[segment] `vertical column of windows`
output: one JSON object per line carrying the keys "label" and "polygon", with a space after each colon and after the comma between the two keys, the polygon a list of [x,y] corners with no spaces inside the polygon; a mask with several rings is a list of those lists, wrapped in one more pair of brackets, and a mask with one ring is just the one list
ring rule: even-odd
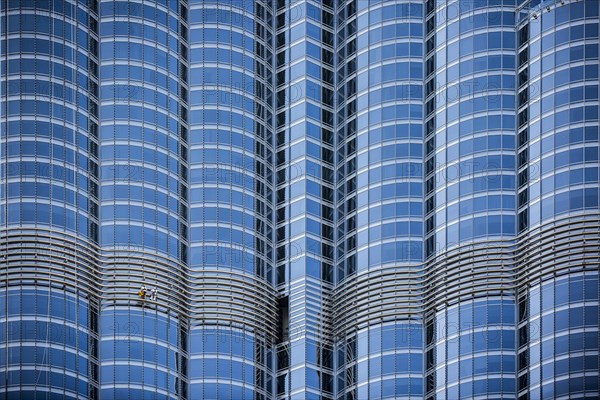
{"label": "vertical column of windows", "polygon": [[6,397],[45,397],[53,394],[65,398],[98,397],[96,270],[96,244],[98,239],[98,5],[96,1],[63,1],[59,2],[3,2],[0,8],[1,41],[0,126],[0,174],[2,178],[0,193],[1,258],[2,270],[0,304],[0,381]]}
{"label": "vertical column of windows", "polygon": [[[166,398],[187,398],[186,348],[187,344],[186,323],[179,312],[187,303],[184,266],[187,261],[188,215],[187,188],[188,184],[187,151],[188,130],[187,7],[185,2],[102,1],[100,5],[101,61],[101,110],[101,166],[102,176],[101,241],[103,254],[102,285],[105,294],[101,311],[101,396],[109,398],[141,398],[155,392]],[[142,286],[149,292],[155,290],[158,296],[137,296]]]}
{"label": "vertical column of windows", "polygon": [[321,393],[328,398],[333,392],[331,358],[323,355],[331,352],[326,317],[329,312],[327,302],[333,280],[333,222],[334,216],[333,163],[333,92],[334,75],[333,66],[333,2],[293,2],[279,1],[277,5],[276,67],[277,103],[276,127],[277,131],[277,282],[280,298],[280,315],[285,321],[278,344],[278,395],[316,396]]}
{"label": "vertical column of windows", "polygon": [[263,399],[273,397],[273,362],[272,344],[276,322],[274,318],[276,304],[273,287],[273,123],[273,47],[273,10],[268,1],[191,1],[189,15],[190,35],[190,253],[191,317],[190,344],[190,398],[229,398]]}

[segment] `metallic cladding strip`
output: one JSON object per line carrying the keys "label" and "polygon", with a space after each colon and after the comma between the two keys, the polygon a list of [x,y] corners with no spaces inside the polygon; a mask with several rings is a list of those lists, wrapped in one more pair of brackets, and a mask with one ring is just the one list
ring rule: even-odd
{"label": "metallic cladding strip", "polygon": [[[277,325],[278,315],[276,292],[268,283],[257,277],[229,271],[216,270],[192,272],[185,266],[161,256],[138,252],[113,251],[99,258],[94,250],[84,247],[81,241],[75,240],[62,233],[56,233],[46,230],[33,230],[11,229],[9,235],[0,237],[9,248],[6,257],[7,273],[0,276],[0,284],[18,285],[27,279],[64,285],[75,290],[83,290],[101,300],[103,309],[112,301],[116,305],[141,305],[137,292],[141,285],[158,288],[158,301],[145,299],[143,304],[179,314],[194,320],[214,320],[222,324],[238,324],[247,325],[270,336]],[[32,267],[31,271],[24,270],[25,266]],[[84,268],[79,265],[87,263]]]}
{"label": "metallic cladding strip", "polygon": [[[550,222],[533,230],[523,233],[516,240],[496,241],[483,241],[464,245],[436,254],[425,266],[413,271],[388,268],[374,271],[346,279],[337,289],[333,301],[335,334],[340,335],[349,330],[373,323],[381,323],[385,320],[418,318],[425,310],[435,310],[467,298],[503,295],[516,296],[516,290],[525,285],[529,285],[545,277],[551,278],[557,274],[589,269],[597,271],[600,267],[600,213],[567,216]],[[545,262],[550,264],[544,267]]]}
{"label": "metallic cladding strip", "polygon": [[369,272],[358,276],[339,287],[334,298],[334,312],[333,321],[337,336],[344,336],[346,331],[359,328],[366,325],[399,319],[405,320],[410,319],[419,319],[423,311],[424,279],[421,267],[418,271],[402,270],[394,267],[390,267]]}

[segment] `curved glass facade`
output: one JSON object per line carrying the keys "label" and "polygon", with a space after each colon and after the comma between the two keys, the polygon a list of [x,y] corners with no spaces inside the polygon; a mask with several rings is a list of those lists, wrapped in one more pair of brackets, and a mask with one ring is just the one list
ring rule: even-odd
{"label": "curved glass facade", "polygon": [[337,389],[338,398],[423,398],[423,200],[423,81],[424,75],[423,52],[423,3],[410,1],[382,2],[346,1],[338,6],[338,51],[338,124],[337,131],[338,205],[338,252],[335,320],[338,338],[336,347]]}
{"label": "curved glass facade", "polygon": [[519,228],[522,232],[522,248],[531,255],[520,272],[518,384],[519,394],[526,399],[598,396],[598,345],[599,325],[598,268],[591,260],[597,259],[599,212],[598,196],[599,106],[599,19],[600,7],[597,1],[585,2],[569,2],[562,4],[526,2],[520,10],[519,31]]}
{"label": "curved glass facade", "polygon": [[599,108],[600,6],[599,0],[323,0],[65,0],[29,1],[7,0],[0,4],[0,398],[355,400],[392,398],[435,399],[482,398],[531,399],[599,398],[600,132]]}
{"label": "curved glass facade", "polygon": [[97,329],[98,307],[93,271],[97,262],[96,245],[98,233],[98,35],[97,3],[91,1],[58,2],[3,2],[0,9],[1,29],[0,47],[1,78],[0,97],[1,129],[0,206],[2,280],[0,284],[0,377],[2,398],[22,397],[73,398],[97,396]]}
{"label": "curved glass facade", "polygon": [[267,1],[191,1],[189,10],[190,80],[190,279],[191,300],[190,343],[190,398],[237,399],[263,399],[272,397],[274,388],[272,344],[276,322],[276,301],[273,285],[273,214],[272,85],[272,30],[273,10]]}
{"label": "curved glass facade", "polygon": [[[188,12],[185,4],[178,1],[165,2],[131,1],[100,1],[101,77],[100,89],[101,227],[102,265],[101,273],[103,294],[100,323],[101,398],[144,398],[156,394],[163,398],[186,398],[186,335],[187,321],[180,311],[188,297],[184,287],[187,238],[187,49],[186,42],[187,28],[182,18]],[[137,293],[142,286],[157,291],[157,298],[139,299]]]}
{"label": "curved glass facade", "polygon": [[427,87],[426,158],[427,190],[426,209],[429,298],[436,309],[430,311],[427,322],[428,392],[439,398],[468,398],[482,396],[514,397],[516,392],[515,366],[516,358],[515,292],[512,288],[515,270],[514,241],[516,234],[516,139],[515,120],[516,98],[516,69],[515,0],[493,2],[482,1],[470,2],[449,1],[441,3],[427,16],[428,38],[428,66],[432,72],[427,78]]}

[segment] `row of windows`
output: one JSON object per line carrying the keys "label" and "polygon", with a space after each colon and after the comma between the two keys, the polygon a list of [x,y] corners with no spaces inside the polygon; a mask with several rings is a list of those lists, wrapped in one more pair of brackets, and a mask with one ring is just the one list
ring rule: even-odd
{"label": "row of windows", "polygon": [[46,80],[22,79],[12,79],[7,82],[3,82],[1,86],[1,91],[2,95],[15,96],[34,96],[41,101],[64,100],[74,105],[78,104],[85,108],[87,107],[88,98],[86,93],[80,92],[73,88],[66,86],[63,82],[59,83],[53,83]]}
{"label": "row of windows", "polygon": [[[463,380],[481,375],[502,374],[510,375],[515,373],[516,369],[516,359],[514,355],[488,355],[484,356],[475,356],[471,358],[461,359],[460,361],[447,364],[446,378],[449,384],[457,382],[459,377]],[[443,378],[443,374],[438,374],[438,378]]]}
{"label": "row of windows", "polygon": [[197,65],[200,63],[216,63],[227,64],[239,67],[252,72],[255,70],[255,59],[248,53],[245,54],[241,51],[237,51],[233,48],[218,48],[205,47],[201,48],[192,48],[190,57],[193,65]]}
{"label": "row of windows", "polygon": [[[365,129],[368,125],[383,123],[395,120],[420,119],[423,117],[423,109],[421,104],[401,104],[399,105],[394,105],[382,107],[368,112],[359,116],[357,126],[359,130]],[[402,99],[397,101],[402,102]]]}
{"label": "row of windows", "polygon": [[[446,63],[444,62],[438,66],[441,71],[441,67],[445,67],[446,71],[445,77],[443,73],[436,75],[436,79],[439,81],[438,85],[442,86],[442,82],[446,82],[451,83],[467,75],[496,70],[506,70],[514,74],[515,65],[516,63],[516,57],[512,55],[484,55],[486,56],[474,57],[470,57],[467,59],[462,59],[457,63],[446,68]],[[444,50],[440,53],[443,54]],[[444,60],[441,56],[440,59]]]}
{"label": "row of windows", "polygon": [[23,161],[21,162],[9,162],[0,168],[4,176],[8,178],[17,177],[22,178],[27,177],[52,179],[62,181],[68,184],[73,184],[77,183],[78,189],[88,191],[89,182],[90,178],[87,172],[87,163],[83,166],[85,170],[80,167],[77,171],[74,167],[53,164],[41,161],[37,162],[33,161]]}
{"label": "row of windows", "polygon": [[587,275],[585,276],[574,276],[564,279],[555,280],[533,288],[530,290],[529,299],[530,315],[534,316],[540,313],[540,310],[546,312],[553,309],[557,306],[561,306],[576,302],[598,300],[599,296],[598,275]]}
{"label": "row of windows", "polygon": [[[72,64],[64,62],[64,58],[54,58],[57,62],[41,59],[22,58],[9,60],[4,66],[2,73],[3,76],[11,76],[31,74],[41,75],[45,75],[48,80],[55,78],[60,81],[65,80],[71,83],[76,84],[87,90],[87,89],[95,87],[89,75],[89,64],[87,59],[78,52],[79,58],[78,63],[80,63],[78,70],[71,68]],[[48,82],[40,88],[50,87]]]}
{"label": "row of windows", "polygon": [[[146,5],[136,2],[117,1],[106,3],[101,1],[100,14],[104,17],[126,17],[131,16],[145,19],[155,21],[159,24],[167,26],[174,31],[178,31],[179,23],[177,12],[177,8],[178,2],[174,0],[169,1],[171,10],[164,10],[156,4]],[[163,6],[166,8],[166,1]]]}
{"label": "row of windows", "polygon": [[[585,101],[589,101],[598,100],[599,91],[598,89],[598,85],[588,85],[586,86],[581,86],[569,88],[558,92],[545,94],[542,99],[541,113],[545,113],[568,104]],[[532,106],[530,109],[532,119],[538,116],[541,111]]]}
{"label": "row of windows", "polygon": [[423,23],[418,23],[400,22],[402,23],[384,25],[379,27],[373,27],[373,22],[369,25],[359,26],[359,29],[367,29],[358,32],[357,45],[358,49],[363,49],[383,41],[409,37],[414,37],[419,38],[423,36]]}
{"label": "row of windows", "polygon": [[512,195],[486,195],[468,199],[461,198],[460,202],[446,206],[446,213],[449,217],[450,220],[476,213],[484,212],[486,211],[515,210],[516,196]]}
{"label": "row of windows", "polygon": [[211,24],[212,23],[217,23],[229,26],[234,26],[245,29],[246,31],[253,32],[254,30],[254,20],[244,15],[233,10],[223,9],[202,8],[200,9],[194,8],[190,10],[189,22],[194,23],[199,22]]}
{"label": "row of windows", "polygon": [[375,240],[379,240],[378,235],[381,231],[379,228],[371,228],[368,232],[364,230],[365,236],[364,240],[359,240],[359,244],[369,245],[368,249],[358,251],[357,256],[358,260],[357,263],[359,272],[366,269],[375,269],[379,268],[381,264],[396,262],[421,261],[423,256],[423,244],[419,237],[414,240],[399,240],[392,243],[387,243],[380,245],[371,245]]}
{"label": "row of windows", "polygon": [[553,218],[557,215],[573,211],[580,211],[584,209],[597,209],[599,200],[597,187],[588,189],[581,189],[560,193],[558,195],[549,197],[531,205],[530,210],[531,225],[536,224],[541,220],[544,221]]}
{"label": "row of windows", "polygon": [[[466,177],[466,179],[458,183],[460,184],[454,184],[447,187],[447,201],[449,202],[475,193],[488,192],[499,190],[514,192],[516,185],[516,179],[514,175],[503,175],[499,172],[496,172],[491,176]],[[442,187],[446,186],[449,182],[442,182],[438,185]]]}
{"label": "row of windows", "polygon": [[[189,239],[196,244],[191,249],[191,266],[198,267],[208,266],[212,268],[216,267],[228,270],[234,269],[254,274],[255,270],[256,255],[247,251],[231,248],[232,243],[243,247],[248,250],[254,249],[256,239],[252,234],[235,229],[219,228],[193,228]],[[218,240],[221,246],[197,246],[203,240],[214,243]],[[196,234],[198,231],[200,235]]]}
{"label": "row of windows", "polygon": [[[117,22],[102,22],[100,31],[103,38],[110,36],[115,37],[124,36],[135,37],[148,40],[153,41],[165,47],[176,49],[178,48],[178,37],[169,34],[169,32],[153,26],[153,21],[146,20],[144,24],[144,20],[130,20],[126,22],[116,21]],[[107,20],[105,17],[103,21]],[[148,22],[152,23],[151,26]]]}
{"label": "row of windows", "polygon": [[205,188],[192,188],[190,191],[191,202],[195,204],[206,203],[219,203],[230,204],[253,210],[254,211],[256,199],[254,195],[245,193],[234,188],[227,188],[207,187]]}
{"label": "row of windows", "polygon": [[93,223],[89,222],[90,215],[81,211],[77,211],[60,206],[54,206],[50,207],[48,204],[26,203],[21,204],[8,204],[8,211],[6,219],[4,214],[0,215],[0,223],[16,224],[48,224],[57,227],[63,228],[77,233],[83,236],[88,236],[88,234],[93,233],[92,228]]}
{"label": "row of windows", "polygon": [[[177,75],[177,65],[171,64],[168,70],[165,66],[164,70],[159,68],[154,64],[149,68],[136,65],[124,65],[114,64],[112,65],[105,65],[101,67],[101,72],[102,82],[109,82],[115,80],[123,80],[137,82],[143,81],[145,85],[153,85],[165,90],[169,93],[177,93],[179,86],[177,81],[163,72],[169,71],[171,75]],[[126,92],[124,87],[122,95],[119,92],[115,97],[122,97],[123,94],[129,96],[129,91]],[[133,89],[135,86],[126,88],[128,90],[142,91],[142,88]]]}
{"label": "row of windows", "polygon": [[482,13],[477,13],[466,17],[461,16],[458,21],[455,21],[446,25],[448,41],[460,35],[464,35],[468,32],[484,28],[505,26],[506,27],[515,27],[515,13],[511,11],[489,11]]}
{"label": "row of windows", "polygon": [[539,386],[530,390],[532,397],[547,398],[555,398],[572,395],[576,393],[586,392],[592,397],[597,395],[599,389],[597,376],[569,376],[568,379],[562,379],[555,382],[549,381],[543,384],[541,388]]}
{"label": "row of windows", "polygon": [[[180,186],[180,181],[175,177],[168,175],[164,172],[151,168],[139,166],[132,168],[128,166],[122,168],[106,165],[108,166],[103,166],[101,174],[103,181],[119,181],[126,180],[130,182],[152,182],[163,188],[174,190]],[[126,172],[131,172],[124,176],[121,174]]]}
{"label": "row of windows", "polygon": [[[445,127],[446,139],[447,144],[461,137],[474,134],[481,132],[486,132],[497,130],[503,130],[510,131],[515,129],[515,121],[514,114],[510,115],[492,115],[469,118],[458,123]],[[502,144],[501,148],[510,149],[515,149],[515,137],[511,134],[502,135]],[[498,146],[498,135],[489,134],[490,140]],[[437,136],[443,138],[443,132],[439,132]]]}
{"label": "row of windows", "polygon": [[254,53],[255,41],[254,35],[251,37],[243,33],[238,32],[232,29],[202,28],[194,28],[190,30],[190,45],[210,43],[216,43],[230,47],[236,47],[251,53]]}
{"label": "row of windows", "polygon": [[[567,166],[572,166],[583,163],[592,163],[598,160],[599,156],[599,150],[596,144],[590,144],[584,147],[574,148],[569,150],[565,150],[554,153],[545,153],[544,157],[541,158],[541,165],[538,164],[539,170],[538,174],[544,174],[549,172],[553,172]],[[537,164],[540,160],[536,158],[533,162]]]}
{"label": "row of windows", "polygon": [[584,307],[570,306],[570,308],[556,311],[552,314],[543,315],[541,318],[541,327],[540,324],[540,320],[530,323],[530,329],[539,329],[542,337],[549,335],[556,335],[562,331],[584,327],[589,327],[598,326],[599,322],[598,306],[588,306]]}
{"label": "row of windows", "polygon": [[231,91],[227,91],[215,89],[216,90],[196,90],[191,92],[190,103],[193,106],[200,106],[205,105],[209,106],[214,105],[229,107],[250,113],[255,112],[255,99],[244,94],[232,93]]}
{"label": "row of windows", "polygon": [[[462,220],[458,223],[448,225],[446,229],[447,247],[454,245],[460,244],[460,242],[470,240],[476,237],[503,235],[507,236],[514,235],[516,230],[516,224],[514,215],[490,215]],[[442,238],[442,232],[439,237]]]}
{"label": "row of windows", "polygon": [[[79,204],[82,208],[87,209],[87,197],[83,194],[79,194],[74,190],[67,188],[61,183],[61,185],[51,185],[50,183],[30,182],[13,182],[8,184],[8,198],[29,198],[34,197],[38,199],[48,199],[53,201],[75,206]],[[39,221],[42,222],[49,222],[46,215],[46,219]],[[5,198],[7,197],[2,189],[2,197]],[[43,214],[42,208],[40,211]],[[42,204],[39,205],[43,208]]]}
{"label": "row of windows", "polygon": [[412,62],[395,62],[397,63],[386,64],[382,66],[369,68],[368,71],[359,74],[357,78],[359,83],[358,88],[359,92],[375,85],[387,82],[394,82],[411,79],[414,80],[421,80],[423,77],[423,68],[422,63]]}
{"label": "row of windows", "polygon": [[244,363],[240,361],[221,358],[205,358],[201,359],[194,359],[190,361],[191,366],[190,371],[190,379],[213,379],[217,378],[225,380],[231,380],[243,382],[249,385],[254,384],[255,374],[255,368],[253,365]]}
{"label": "row of windows", "polygon": [[[587,347],[578,344],[583,344],[583,340],[572,340],[570,354],[562,355],[560,359],[555,360],[530,368],[529,373],[529,378],[532,386],[538,384],[542,381],[553,380],[554,377],[562,378],[566,375],[579,373],[587,371],[592,373],[597,372],[599,365],[598,357],[593,355],[583,356],[574,354],[584,349],[594,351],[594,345],[590,336],[590,340],[586,342],[591,346]],[[533,350],[533,345],[531,355],[537,359],[532,360],[532,364],[536,364],[539,356],[539,349]],[[583,333],[572,334],[572,338],[582,337]],[[545,385],[552,384],[546,381]]]}
{"label": "row of windows", "polygon": [[221,399],[225,400],[228,399],[242,399],[251,400],[255,399],[257,394],[254,388],[244,387],[230,383],[208,383],[198,384],[192,383],[190,386],[190,398]]}
{"label": "row of windows", "polygon": [[[37,334],[38,346],[25,345],[9,348],[8,353],[8,366],[20,365],[24,369],[30,366],[44,367],[49,366],[66,370],[72,373],[76,373],[85,377],[88,373],[88,365],[89,361],[85,356],[78,355],[74,352],[65,349],[67,348],[53,347],[57,341],[62,347],[65,342],[52,338],[48,339]],[[26,330],[19,340],[27,340],[36,339],[36,336],[28,335]],[[87,352],[87,336],[82,334],[79,339],[82,340]],[[1,349],[0,353],[6,361],[6,349]],[[66,343],[66,346],[76,348],[74,340],[73,343]],[[55,330],[57,325],[52,324]],[[80,345],[79,350],[83,350]]]}
{"label": "row of windows", "polygon": [[227,111],[228,110],[195,110],[190,113],[190,123],[193,125],[215,125],[217,124],[245,130],[252,132],[256,123],[256,118],[254,114],[250,115]]}
{"label": "row of windows", "polygon": [[103,184],[101,191],[101,198],[103,201],[118,200],[128,200],[134,202],[143,202],[155,206],[169,209],[176,214],[177,206],[181,200],[179,196],[173,193],[162,191],[157,188],[152,186],[148,187],[144,187],[140,185],[127,184],[127,178],[123,176],[123,179],[115,179],[124,181],[123,184],[111,185]]}
{"label": "row of windows", "polygon": [[[532,199],[550,193],[551,191],[569,186],[574,186],[586,183],[594,183],[598,182],[599,171],[597,167],[591,167],[589,168],[584,168],[572,169],[568,171],[564,171],[556,174],[552,177],[544,178],[541,185],[541,192],[539,185],[530,185],[530,198]],[[530,179],[535,177],[530,176]]]}
{"label": "row of windows", "polygon": [[[89,136],[85,134],[86,126],[82,126],[75,130],[71,129],[63,124],[50,123],[45,121],[32,120],[24,118],[16,121],[9,121],[7,126],[6,122],[2,122],[1,127],[3,131],[7,133],[8,137],[28,136],[49,137],[55,140],[62,141],[72,144],[77,144],[84,153],[91,141]],[[70,121],[64,121],[68,123]]]}
{"label": "row of windows", "polygon": [[241,357],[254,362],[256,355],[256,348],[262,345],[255,343],[255,339],[250,335],[239,331],[235,331],[211,329],[205,329],[203,330],[192,330],[190,337],[190,354],[213,354],[217,353],[221,355],[230,355],[236,357]]}
{"label": "row of windows", "polygon": [[491,32],[473,35],[472,38],[461,38],[459,41],[449,44],[447,50],[447,62],[450,63],[459,59],[459,57],[463,57],[475,53],[487,51],[492,51],[496,49],[509,50],[515,49],[516,45],[516,37],[514,32]]}
{"label": "row of windows", "polygon": [[510,9],[514,7],[516,2],[515,0],[494,0],[490,1],[480,1],[468,2],[453,1],[444,8],[439,11],[438,16],[445,21],[450,21],[461,16],[469,13],[469,12],[481,9],[487,9],[491,7],[507,7]]}
{"label": "row of windows", "polygon": [[[83,46],[87,45],[90,40],[90,34],[88,30],[81,28],[87,26],[88,22],[78,25],[72,20],[65,20],[63,14],[60,19],[38,14],[26,14],[14,15],[8,15],[8,23],[2,26],[2,33],[10,35],[16,33],[30,33],[43,34],[57,38],[63,38],[67,41],[72,42],[76,42]],[[20,39],[27,41],[27,38]],[[34,40],[30,38],[29,41]]]}
{"label": "row of windows", "polygon": [[[94,54],[97,49],[91,48],[89,52],[84,53],[64,44],[45,39],[24,38],[10,39],[2,42],[0,47],[4,54],[17,54],[22,55],[30,54],[36,56],[45,54],[72,62],[82,69],[87,70],[89,64],[93,65],[89,58],[90,54]],[[49,61],[45,60],[37,60],[37,66],[29,64],[35,60],[22,59],[28,61],[22,63],[22,71],[39,71],[39,73],[48,74],[50,70]],[[18,65],[21,60],[13,60],[9,61],[9,72],[16,70],[10,67]],[[52,69],[55,70],[61,67],[66,68],[64,63]]]}
{"label": "row of windows", "polygon": [[389,60],[402,57],[421,57],[423,54],[423,48],[422,43],[397,43],[395,44],[391,44],[378,47],[374,46],[369,46],[369,51],[359,54],[357,58],[357,64],[359,70],[370,65],[372,65],[381,61]]}
{"label": "row of windows", "polygon": [[597,22],[590,23],[569,26],[555,31],[551,30],[545,31],[543,36],[537,36],[534,31],[529,46],[531,46],[531,54],[537,55],[567,43],[571,41],[578,41],[587,38],[585,39],[597,38],[599,33],[598,31],[599,27]]}
{"label": "row of windows", "polygon": [[516,391],[516,380],[513,378],[491,378],[487,379],[482,379],[450,387],[447,388],[447,399],[470,397],[475,396],[488,396],[492,393],[514,395]]}
{"label": "row of windows", "polygon": [[[166,343],[158,341],[154,341],[149,342],[138,340],[102,340],[100,346],[100,356],[103,362],[111,360],[124,360],[134,363],[156,364],[162,367],[172,369],[176,367],[178,354],[175,349],[167,347]],[[147,336],[151,337],[156,335],[154,331],[148,331]],[[157,372],[163,372],[158,369]]]}
{"label": "row of windows", "polygon": [[476,328],[481,328],[490,325],[514,325],[516,319],[514,302],[509,300],[490,299],[484,301],[466,302],[457,307],[451,308],[444,312],[438,314],[438,329],[441,337],[448,335],[453,335],[459,332]]}
{"label": "row of windows", "polygon": [[[357,176],[357,183],[359,188],[378,183],[383,181],[401,178],[418,178],[422,177],[423,168],[422,164],[411,162],[405,162],[379,166],[372,166],[359,160],[359,168],[369,167],[367,171],[360,172]],[[373,163],[381,157],[369,157],[371,163]],[[352,188],[349,184],[347,188],[350,191]]]}
{"label": "row of windows", "polygon": [[[8,387],[22,385],[25,387],[35,385],[37,390],[29,390],[9,391],[9,398],[11,393],[15,393],[15,397],[27,396],[29,398],[39,397],[41,392],[50,399],[57,400],[64,398],[72,398],[74,399],[89,395],[89,386],[87,381],[82,379],[78,379],[74,376],[57,371],[47,372],[42,372],[33,368],[15,371],[0,372],[0,378],[4,382],[8,382]],[[58,393],[50,394],[49,389],[52,386]]]}
{"label": "row of windows", "polygon": [[[149,338],[155,338],[161,341],[168,343],[172,346],[177,346],[178,342],[178,334],[179,324],[177,320],[173,319],[152,311],[141,311],[137,306],[131,308],[107,309],[102,311],[100,323],[100,328],[102,333],[105,337],[114,335],[123,336],[143,336]],[[131,341],[130,345],[140,350],[135,353],[141,356],[142,352],[142,341]]]}
{"label": "row of windows", "polygon": [[[139,106],[114,104],[116,105],[105,105],[101,107],[101,111],[100,113],[102,121],[106,121],[125,120],[141,122],[152,123],[165,130],[177,130],[179,126],[179,119],[172,117],[177,116],[167,111],[157,107],[147,107]],[[38,112],[38,114],[44,114],[43,113]]]}
{"label": "row of windows", "polygon": [[172,236],[160,231],[157,231],[156,226],[151,225],[147,227],[125,224],[127,225],[114,225],[116,226],[106,225],[102,226],[101,244],[104,246],[111,246],[120,245],[128,247],[144,248],[165,253],[175,258],[179,257],[180,239],[178,236]]}
{"label": "row of windows", "polygon": [[[30,100],[12,100],[5,103],[8,110],[7,116],[30,116],[58,118],[72,122],[85,129],[88,125],[90,114],[88,112],[88,103],[81,104],[76,110],[68,106],[60,104],[52,103],[48,101]],[[89,104],[95,108],[95,104]]]}
{"label": "row of windows", "polygon": [[253,152],[255,148],[255,137],[247,134],[224,130],[208,129],[202,129],[200,130],[192,130],[190,133],[190,144],[203,144],[216,143],[228,146],[238,147],[239,148],[244,149],[249,152]]}
{"label": "row of windows", "polygon": [[374,223],[383,219],[398,217],[421,217],[423,211],[422,202],[406,201],[404,202],[396,202],[389,204],[385,204],[377,206],[370,205],[368,209],[357,212],[358,226],[364,226],[370,223]]}
{"label": "row of windows", "polygon": [[423,194],[423,184],[419,182],[413,182],[411,183],[401,183],[382,185],[365,190],[358,193],[357,202],[359,208],[376,202],[394,199],[404,199],[411,197],[420,198]]}
{"label": "row of windows", "polygon": [[146,225],[151,224],[156,224],[164,228],[177,233],[179,227],[178,218],[152,208],[140,206],[128,205],[118,205],[114,206],[102,206],[101,211],[101,215],[103,222],[107,222],[118,223],[124,220],[137,221],[144,222]]}
{"label": "row of windows", "polygon": [[595,331],[574,333],[566,332],[559,336],[550,335],[541,341],[541,345],[530,346],[530,353],[531,359],[536,361],[540,360],[542,361],[560,357],[569,356],[571,352],[575,354],[580,351],[585,351],[598,352],[598,333],[597,329]]}
{"label": "row of windows", "polygon": [[177,173],[179,169],[178,166],[180,164],[178,159],[171,157],[164,153],[148,147],[137,146],[133,144],[127,145],[106,145],[101,147],[101,159],[106,160],[129,160],[135,162],[139,162],[154,163],[166,169],[170,169],[172,173]]}
{"label": "row of windows", "polygon": [[543,13],[540,24],[539,22],[530,24],[534,33],[533,36],[539,31],[547,32],[549,30],[565,23],[571,23],[580,19],[594,19],[594,17],[598,17],[599,11],[596,2],[594,1],[589,3],[585,2],[579,3],[578,2],[570,3],[566,6],[554,7],[552,12]]}
{"label": "row of windows", "polygon": [[47,1],[45,2],[26,3],[24,4],[18,0],[11,0],[6,4],[7,10],[20,9],[31,9],[44,10],[64,16],[70,19],[76,19],[80,24],[85,25],[87,24],[90,13],[93,0],[89,0],[81,4],[81,8],[78,7],[76,3]]}
{"label": "row of windows", "polygon": [[73,296],[64,292],[49,293],[47,290],[38,290],[22,289],[8,294],[8,301],[6,296],[0,296],[0,316],[6,316],[5,312],[8,311],[8,315],[43,315],[50,316],[86,326],[89,322],[88,307],[84,300],[78,300]]}
{"label": "row of windows", "polygon": [[358,383],[373,379],[382,376],[393,374],[418,373],[422,373],[423,369],[423,355],[419,353],[401,353],[397,354],[393,354],[370,358],[367,360],[358,362]]}
{"label": "row of windows", "polygon": [[[464,120],[469,114],[473,114],[497,111],[514,111],[516,104],[516,95],[501,94],[497,93],[487,94],[484,91],[484,94],[472,99],[464,100],[447,107],[447,116],[446,116],[448,123],[461,119]],[[514,121],[514,114],[511,115]]]}
{"label": "row of windows", "polygon": [[215,86],[231,88],[245,91],[250,94],[254,94],[254,76],[251,71],[244,70],[244,72],[236,71],[229,68],[203,67],[205,68],[191,68],[191,84],[196,85]]}
{"label": "row of windows", "polygon": [[166,111],[177,115],[180,106],[178,100],[153,88],[145,87],[143,88],[139,86],[139,83],[132,82],[133,84],[102,85],[101,90],[102,101],[107,102],[113,99],[118,100],[135,102],[139,104],[141,102],[149,106],[156,105]]}
{"label": "row of windows", "polygon": [[113,61],[121,59],[131,61],[136,61],[145,62],[170,71],[176,74],[179,64],[177,54],[166,49],[159,48],[154,45],[131,42],[124,42],[117,41],[113,42],[107,42],[103,43],[101,48],[102,60],[108,60]]}
{"label": "row of windows", "polygon": [[154,367],[148,367],[121,365],[103,365],[101,368],[101,385],[105,386],[111,383],[123,383],[128,384],[132,382],[146,386],[156,386],[164,390],[174,391],[178,377],[176,374],[169,374]]}
{"label": "row of windows", "polygon": [[[371,23],[373,24],[384,20],[391,19],[414,17],[423,17],[423,5],[417,2],[411,3],[406,3],[388,6],[380,0],[378,0],[362,5],[361,3],[358,7],[359,12],[365,8],[369,7],[368,13],[359,15],[359,19],[367,16],[371,17]],[[383,4],[378,7],[376,6],[379,2]]]}
{"label": "row of windows", "polygon": [[[244,226],[226,225],[217,227],[213,226],[195,227],[190,229],[190,240],[194,242],[200,242],[204,241],[209,242],[233,243],[248,249],[253,249],[255,245],[255,239],[252,232],[255,230],[255,225],[253,220],[247,220]],[[241,261],[247,258],[251,260],[253,256],[232,248],[226,247],[218,248],[211,246],[205,246],[203,247],[195,247],[192,261],[201,260],[208,264],[213,264],[228,265],[228,262],[233,262],[233,266],[241,268]],[[245,232],[244,228],[248,229]]]}
{"label": "row of windows", "polygon": [[[598,65],[575,65],[571,67],[562,69],[553,73],[549,73],[541,79],[541,83],[539,80],[530,84],[532,97],[538,97],[539,93],[545,94],[549,92],[553,92],[560,86],[583,81],[597,81],[598,77]],[[539,67],[539,62],[532,63],[531,69],[533,71],[536,66]]]}
{"label": "row of windows", "polygon": [[87,168],[89,159],[85,153],[81,153],[77,151],[79,149],[66,147],[63,142],[58,144],[41,141],[42,140],[34,141],[27,140],[23,136],[21,142],[13,141],[8,142],[8,147],[7,154],[10,156],[20,155],[22,157],[29,157],[50,158],[51,153],[52,162],[70,164],[74,170],[76,165]]}
{"label": "row of windows", "polygon": [[395,379],[388,379],[371,383],[367,385],[359,386],[357,390],[357,398],[362,399],[371,399],[394,398],[411,396],[419,398],[423,396],[423,378],[397,378]]}
{"label": "row of windows", "polygon": [[180,148],[180,142],[182,139],[177,138],[177,131],[173,132],[168,131],[164,132],[158,129],[154,126],[151,128],[133,124],[113,125],[106,124],[101,127],[101,140],[108,142],[112,140],[120,140],[131,141],[131,145],[134,145],[135,141],[143,142],[163,148],[177,155]]}

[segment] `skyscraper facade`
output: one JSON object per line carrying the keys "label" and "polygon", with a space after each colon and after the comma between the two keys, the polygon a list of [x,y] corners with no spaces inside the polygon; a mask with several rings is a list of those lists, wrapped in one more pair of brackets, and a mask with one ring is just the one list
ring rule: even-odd
{"label": "skyscraper facade", "polygon": [[0,399],[323,399],[598,398],[600,377],[599,32],[599,0],[335,0],[131,0],[4,0],[0,10]]}

